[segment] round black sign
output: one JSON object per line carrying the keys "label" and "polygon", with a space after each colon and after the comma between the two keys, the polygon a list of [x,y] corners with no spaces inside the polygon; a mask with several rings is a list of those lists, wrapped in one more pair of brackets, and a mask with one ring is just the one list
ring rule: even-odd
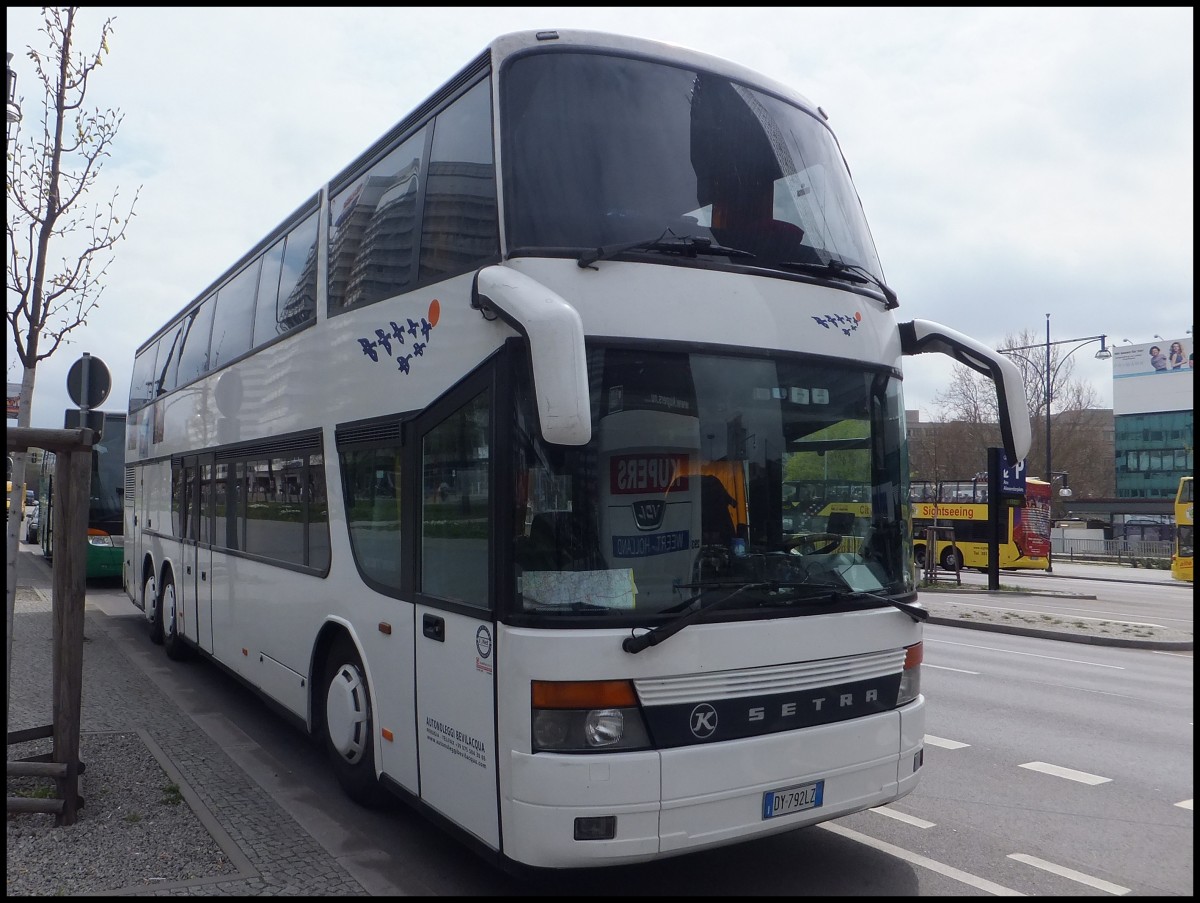
{"label": "round black sign", "polygon": [[[111,388],[111,375],[105,363],[99,358],[87,355],[76,361],[71,367],[67,376],[67,388],[71,400],[79,407],[98,408],[107,398]],[[83,398],[83,378],[86,367],[88,378],[88,389],[86,402]]]}

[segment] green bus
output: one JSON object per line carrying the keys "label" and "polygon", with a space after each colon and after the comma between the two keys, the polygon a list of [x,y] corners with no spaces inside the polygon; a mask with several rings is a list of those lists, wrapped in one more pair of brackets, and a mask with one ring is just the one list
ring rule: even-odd
{"label": "green bus", "polygon": [[[123,571],[124,541],[123,505],[126,425],[126,414],[105,412],[101,438],[93,445],[87,529],[86,576],[88,580],[121,578]],[[55,500],[55,454],[46,451],[42,459],[39,537],[44,558],[52,560],[54,552]]]}

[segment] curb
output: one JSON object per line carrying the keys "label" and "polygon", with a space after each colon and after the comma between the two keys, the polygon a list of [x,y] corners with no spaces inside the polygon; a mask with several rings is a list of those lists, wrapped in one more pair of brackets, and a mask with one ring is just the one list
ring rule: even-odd
{"label": "curb", "polygon": [[931,615],[925,623],[946,626],[1057,640],[1092,645],[1171,651],[1194,651],[1194,641],[1137,640],[1112,637],[1102,637],[1083,634],[1074,634],[1008,625],[972,622],[951,618],[945,618]]}

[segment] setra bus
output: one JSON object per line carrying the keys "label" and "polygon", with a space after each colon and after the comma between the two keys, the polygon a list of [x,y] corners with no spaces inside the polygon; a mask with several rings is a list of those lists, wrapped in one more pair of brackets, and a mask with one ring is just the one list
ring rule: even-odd
{"label": "setra bus", "polygon": [[1194,531],[1193,506],[1193,476],[1185,476],[1180,478],[1174,505],[1174,523],[1175,527],[1174,546],[1171,563],[1172,578],[1191,582],[1193,579]]}
{"label": "setra bus", "polygon": [[[791,89],[721,59],[638,39],[587,32],[545,31],[502,36],[195,296],[137,349],[130,392],[126,510],[126,587],[170,659],[202,655],[251,685],[324,745],[342,788],[367,806],[394,792],[501,865],[564,868],[641,862],[764,837],[891,802],[914,790],[923,764],[922,620],[913,573],[901,357],[943,352],[996,380],[1008,457],[1027,454],[1030,422],[1018,370],[999,352],[922,319],[900,323],[850,173],[822,111]],[[839,477],[869,488],[869,515],[852,552],[828,533],[784,529],[784,476],[812,436],[854,449]]]}
{"label": "setra bus", "polygon": [[[929,554],[926,528],[935,525],[954,528],[954,541],[939,535],[934,554],[939,565],[948,570],[958,570],[965,567],[987,570],[990,529],[987,479],[952,481],[912,481],[910,488],[915,559],[923,567]],[[1037,478],[1025,478],[1025,495],[1006,505],[998,541],[999,567],[1005,569],[1047,569],[1051,539],[1051,485]]]}
{"label": "setra bus", "polygon": [[[127,414],[123,412],[104,412],[101,434],[92,446],[90,486],[87,520],[86,580],[119,579],[124,576],[124,532],[125,454]],[[54,479],[56,463],[56,454],[48,451],[43,454],[41,468],[38,539],[43,556],[49,560],[53,559],[55,547],[56,500]]]}

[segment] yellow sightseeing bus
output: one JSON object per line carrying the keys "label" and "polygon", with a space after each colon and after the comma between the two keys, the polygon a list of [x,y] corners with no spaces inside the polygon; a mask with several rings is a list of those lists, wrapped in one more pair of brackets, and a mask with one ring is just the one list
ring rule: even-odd
{"label": "yellow sightseeing bus", "polygon": [[[989,517],[986,481],[913,481],[910,487],[915,560],[924,567],[927,553],[926,528],[935,525],[954,528],[954,542],[939,536],[935,552],[939,565],[949,570],[957,570],[964,567],[986,569],[988,565]],[[1007,506],[999,539],[999,567],[1007,569],[1046,569],[1049,561],[1050,539],[1050,484],[1034,478],[1026,478],[1026,494],[1020,504]]]}
{"label": "yellow sightseeing bus", "polygon": [[1172,578],[1193,582],[1193,524],[1193,476],[1185,476],[1180,479],[1175,501],[1174,513],[1175,534],[1171,568]]}

